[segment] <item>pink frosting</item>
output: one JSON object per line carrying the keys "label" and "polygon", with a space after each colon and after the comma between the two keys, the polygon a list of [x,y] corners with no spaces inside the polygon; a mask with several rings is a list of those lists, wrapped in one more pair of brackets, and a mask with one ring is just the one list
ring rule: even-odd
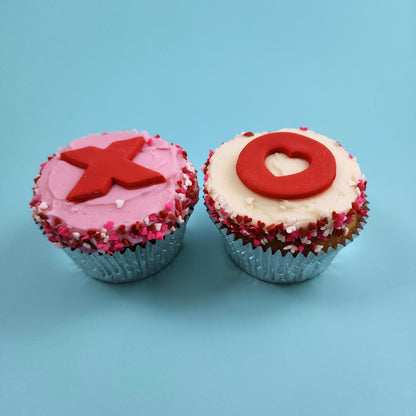
{"label": "pink frosting", "polygon": [[[88,230],[94,229],[99,230],[105,228],[114,230],[123,225],[127,227],[127,231],[118,238],[128,237],[132,243],[153,238],[160,239],[165,234],[172,231],[162,224],[152,231],[147,232],[146,224],[165,221],[153,213],[164,211],[175,212],[187,217],[189,209],[182,210],[182,202],[186,208],[196,204],[198,188],[194,169],[180,147],[166,142],[158,136],[152,137],[145,131],[140,132],[134,131],[126,131],[91,135],[76,140],[63,149],[42,166],[41,174],[34,188],[34,197],[31,204],[35,221],[41,223],[51,241],[70,245],[74,240],[71,235],[78,232],[81,236],[85,236]],[[158,172],[166,178],[166,182],[137,189],[127,189],[115,184],[107,195],[79,203],[68,202],[66,198],[83,174],[84,170],[60,159],[60,152],[91,146],[105,148],[115,141],[130,139],[141,135],[147,142],[134,158],[133,162]],[[138,235],[131,235],[129,229],[131,224],[142,224]],[[183,197],[178,199],[178,189],[180,183],[181,188],[180,192],[184,192]],[[184,196],[192,188],[191,197]],[[180,224],[183,220],[181,216],[175,221]],[[114,249],[121,249],[122,244],[112,242],[119,245]],[[165,222],[173,221],[170,217]],[[47,224],[42,218],[48,219]]]}

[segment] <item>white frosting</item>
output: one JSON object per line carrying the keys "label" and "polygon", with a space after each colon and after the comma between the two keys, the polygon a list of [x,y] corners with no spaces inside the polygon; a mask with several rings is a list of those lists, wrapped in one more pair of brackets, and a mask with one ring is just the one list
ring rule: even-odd
{"label": "white frosting", "polygon": [[[239,178],[236,172],[236,163],[240,153],[247,144],[258,137],[268,133],[260,133],[250,137],[239,135],[232,140],[221,145],[214,153],[208,166],[206,186],[208,193],[216,202],[215,206],[217,210],[223,209],[232,217],[237,214],[250,216],[255,224],[260,220],[267,225],[283,223],[287,226],[303,227],[325,216],[332,222],[331,213],[334,211],[338,213],[349,211],[352,203],[357,199],[357,182],[362,176],[356,160],[350,157],[343,147],[333,140],[309,130],[303,131],[296,129],[282,129],[281,132],[285,131],[300,134],[320,142],[328,148],[334,156],[336,161],[336,176],[330,188],[319,194],[309,198],[294,200],[287,200],[268,198],[256,193],[245,186]],[[283,154],[278,153],[268,156],[265,162],[268,169],[276,176],[293,174],[308,168],[308,162],[301,159],[292,159]]]}

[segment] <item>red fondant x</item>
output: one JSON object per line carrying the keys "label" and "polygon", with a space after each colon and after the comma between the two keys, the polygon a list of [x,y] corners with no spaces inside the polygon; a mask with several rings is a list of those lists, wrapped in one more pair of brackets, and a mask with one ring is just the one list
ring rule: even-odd
{"label": "red fondant x", "polygon": [[82,177],[68,195],[66,199],[72,202],[82,202],[105,195],[109,192],[114,183],[128,189],[134,189],[164,182],[166,182],[165,177],[161,174],[137,164],[131,161],[144,145],[145,141],[143,137],[135,137],[135,138],[114,142],[104,149],[91,146],[61,153],[61,159],[69,163],[84,169],[85,171]]}

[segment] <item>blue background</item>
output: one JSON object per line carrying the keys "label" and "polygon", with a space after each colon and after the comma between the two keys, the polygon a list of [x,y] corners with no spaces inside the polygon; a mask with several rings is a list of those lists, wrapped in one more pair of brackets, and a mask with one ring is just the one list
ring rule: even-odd
{"label": "blue background", "polygon": [[[416,7],[414,1],[297,1],[121,2],[99,1],[1,1],[0,9],[1,230],[0,249],[0,415],[31,415],[415,415],[416,403],[416,274],[414,258],[415,155],[416,75]],[[101,283],[83,276],[66,256],[43,237],[29,216],[32,179],[47,156],[74,139],[95,132],[138,128],[183,145],[197,168],[207,159],[208,151],[242,131],[260,131],[305,126],[340,141],[356,156],[369,181],[370,220],[359,239],[343,250],[321,277],[293,286],[274,286],[255,280],[236,268],[225,254],[219,234],[199,204],[190,222],[183,248],[176,260],[159,274],[143,282],[119,286]]]}

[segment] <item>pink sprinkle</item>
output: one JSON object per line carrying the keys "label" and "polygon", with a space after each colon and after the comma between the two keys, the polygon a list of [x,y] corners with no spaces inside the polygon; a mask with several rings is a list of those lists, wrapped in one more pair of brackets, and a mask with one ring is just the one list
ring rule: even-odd
{"label": "pink sprinkle", "polygon": [[308,129],[307,127],[302,127],[301,125],[300,130],[305,131],[309,130]]}
{"label": "pink sprinkle", "polygon": [[85,236],[81,238],[81,240],[85,240],[89,239],[89,236]]}
{"label": "pink sprinkle", "polygon": [[180,192],[184,194],[186,193],[186,189],[182,187],[181,189],[180,187]]}
{"label": "pink sprinkle", "polygon": [[43,162],[45,163],[41,163],[40,166],[42,169],[46,164],[48,162]]}
{"label": "pink sprinkle", "polygon": [[166,224],[162,224],[161,227],[160,231],[163,232],[168,228],[168,225]]}
{"label": "pink sprinkle", "polygon": [[210,156],[211,158],[214,153],[210,148],[209,153],[209,158]]}
{"label": "pink sprinkle", "polygon": [[257,248],[261,243],[261,241],[257,239],[254,239],[254,244]]}
{"label": "pink sprinkle", "polygon": [[158,218],[156,214],[150,214],[149,216],[149,220],[152,221],[156,221]]}
{"label": "pink sprinkle", "polygon": [[104,243],[102,244],[97,244],[97,249],[103,249],[107,251],[108,251],[108,245]]}
{"label": "pink sprinkle", "polygon": [[304,249],[304,245],[303,247],[302,245],[298,247],[299,252],[300,252],[301,254]]}
{"label": "pink sprinkle", "polygon": [[150,147],[153,143],[153,139],[151,138],[149,138],[147,142],[147,143]]}
{"label": "pink sprinkle", "polygon": [[156,231],[156,239],[160,240],[164,238],[164,234],[162,232],[158,231],[157,233]]}
{"label": "pink sprinkle", "polygon": [[108,229],[106,230],[110,230],[114,227],[114,223],[112,221],[108,221],[105,225],[104,223],[104,228]]}
{"label": "pink sprinkle", "polygon": [[118,239],[118,235],[114,232],[112,232],[109,238],[110,241],[117,241]]}
{"label": "pink sprinkle", "polygon": [[151,231],[149,231],[147,235],[147,237],[150,241],[150,239],[155,239],[156,235]]}
{"label": "pink sprinkle", "polygon": [[67,227],[62,226],[58,228],[58,233],[63,236],[66,237],[70,236],[69,235],[69,231]]}
{"label": "pink sprinkle", "polygon": [[143,227],[141,233],[142,236],[144,236],[148,234],[148,232],[147,227]]}
{"label": "pink sprinkle", "polygon": [[350,153],[349,155],[349,158],[352,159],[353,159],[353,157]]}
{"label": "pink sprinkle", "polygon": [[170,202],[168,202],[165,206],[168,210],[172,210],[173,208],[173,204],[170,200]]}
{"label": "pink sprinkle", "polygon": [[116,243],[114,246],[114,249],[118,250],[124,248],[124,244],[119,242],[120,243]]}

